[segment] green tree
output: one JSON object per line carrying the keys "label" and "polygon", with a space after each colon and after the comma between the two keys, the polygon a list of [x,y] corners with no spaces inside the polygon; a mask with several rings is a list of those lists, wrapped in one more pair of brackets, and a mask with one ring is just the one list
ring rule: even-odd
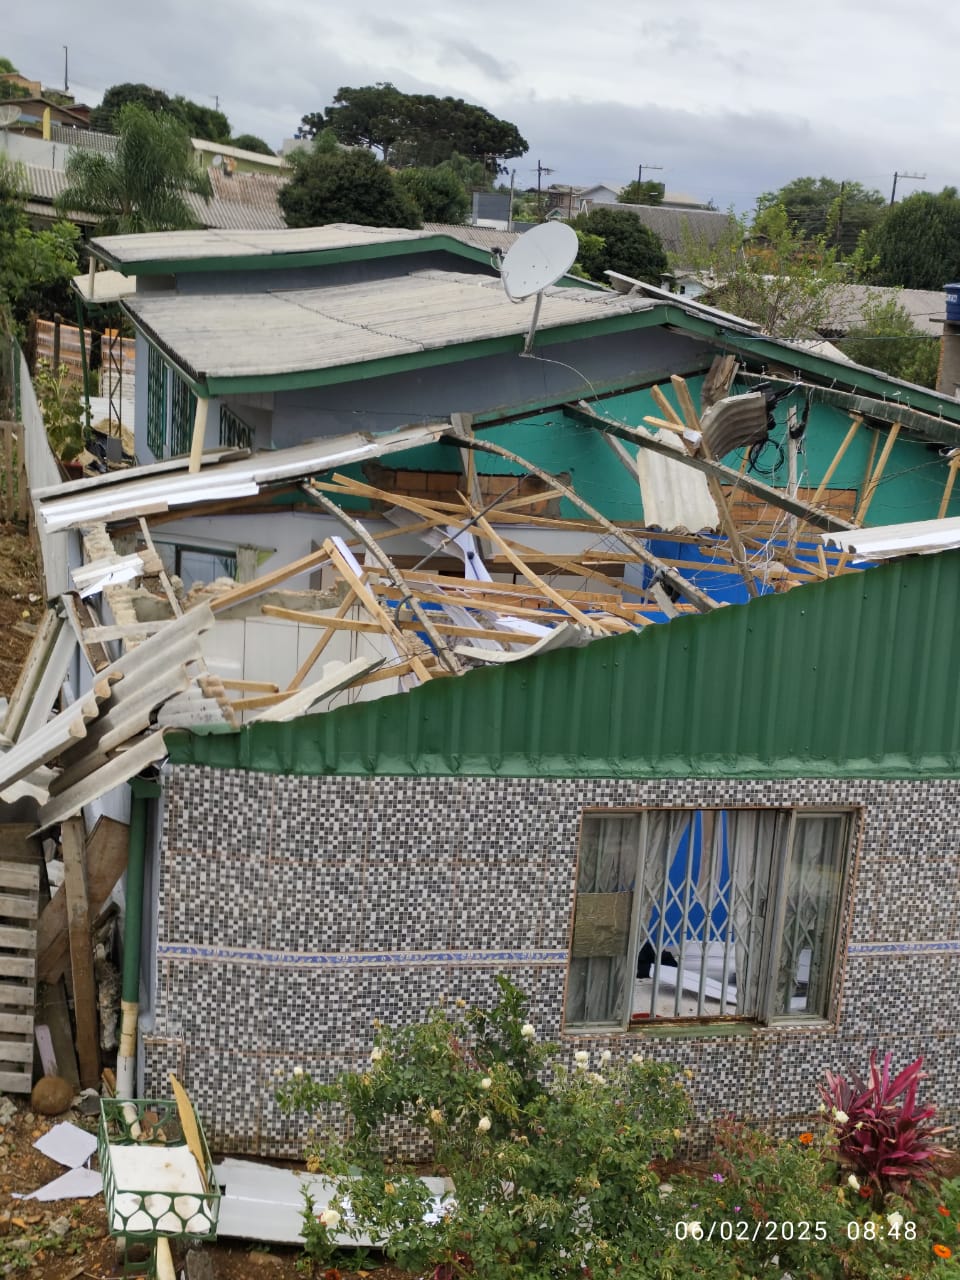
{"label": "green tree", "polygon": [[189,136],[225,144],[229,142],[231,130],[228,119],[223,112],[197,103],[180,95],[172,97],[162,90],[140,83],[123,83],[109,88],[105,93],[101,104],[91,112],[91,128],[100,131],[114,133],[119,132],[119,113],[125,105],[136,103],[155,113],[164,113],[179,121]]}
{"label": "green tree", "polygon": [[[29,97],[31,92],[25,87],[12,82],[0,80],[0,102]],[[8,58],[0,57],[0,76],[7,75],[15,75],[19,74],[18,70]]]}
{"label": "green tree", "polygon": [[331,129],[338,141],[348,146],[366,147],[379,151],[382,159],[386,159],[393,144],[401,132],[402,107],[404,96],[390,82],[379,82],[375,85],[358,88],[341,87],[334,96],[332,105],[324,111],[307,114],[302,118],[299,136],[314,139],[326,128]]}
{"label": "green tree", "polygon": [[99,106],[92,110],[90,118],[91,128],[98,131],[112,133],[117,133],[117,118],[120,111],[126,104],[137,103],[152,112],[167,112],[171,110],[172,100],[165,92],[141,83],[121,83],[107,89]]}
{"label": "green tree", "polygon": [[170,111],[185,127],[190,137],[227,144],[230,140],[231,131],[228,118],[224,113],[216,109],[198,104],[178,94],[171,101]]}
{"label": "green tree", "polygon": [[436,167],[441,171],[450,172],[459,180],[467,191],[491,191],[494,186],[494,178],[484,163],[454,152],[451,156]]}
{"label": "green tree", "polygon": [[66,172],[69,184],[57,199],[57,208],[63,212],[76,209],[92,213],[100,219],[100,231],[105,234],[132,233],[189,228],[198,225],[185,198],[188,191],[208,199],[212,193],[209,178],[195,168],[189,138],[180,122],[165,114],[158,115],[134,102],[120,108],[116,119],[119,135],[115,154],[76,150],[67,162]]}
{"label": "green tree", "polygon": [[340,222],[374,226],[417,228],[422,224],[418,209],[408,194],[398,186],[391,171],[366,150],[331,150],[315,148],[308,152],[295,152],[291,158],[293,177],[281,188],[278,199],[288,227],[314,226]]}
{"label": "green tree", "polygon": [[242,134],[230,140],[230,145],[245,150],[271,156],[276,154],[272,148],[260,137],[250,134]]}
{"label": "green tree", "polygon": [[918,332],[908,311],[897,300],[895,295],[869,301],[862,307],[861,322],[836,344],[854,362],[885,372],[897,378],[922,386],[935,387],[939,365],[940,343],[936,336]]}
{"label": "green tree", "polygon": [[867,277],[872,283],[928,290],[940,290],[944,284],[960,279],[960,201],[956,188],[946,187],[938,194],[926,192],[915,193],[887,210],[883,217],[863,238],[862,250],[865,257],[872,260]]}
{"label": "green tree", "polygon": [[789,217],[782,205],[759,207],[752,220],[730,216],[728,229],[718,242],[710,244],[687,237],[675,264],[710,282],[709,296],[703,300],[759,325],[764,333],[788,339],[815,338],[830,316],[835,290],[849,278],[846,267],[838,263],[836,248],[826,246],[825,237],[809,239],[790,227]]}
{"label": "green tree", "polygon": [[886,206],[885,198],[878,190],[865,188],[860,182],[840,181],[825,177],[816,178],[807,176],[794,179],[776,191],[761,195],[757,204],[760,210],[780,206],[785,209],[791,232],[807,239],[826,238],[827,243],[839,247],[844,254],[849,254],[856,248],[860,235],[874,225],[882,215]]}
{"label": "green tree", "polygon": [[339,88],[327,110],[303,116],[299,136],[313,138],[325,127],[331,128],[342,144],[376,149],[384,160],[399,167],[434,167],[458,155],[482,164],[489,174],[497,173],[499,160],[524,154],[529,146],[512,123],[500,119],[481,107],[450,97],[403,93],[388,81],[368,86]]}
{"label": "green tree", "polygon": [[397,185],[413,200],[420,212],[422,221],[452,224],[463,224],[470,209],[470,198],[462,182],[451,171],[442,166],[429,169],[412,168],[401,170],[396,177]]}
{"label": "green tree", "polygon": [[659,205],[663,200],[665,193],[665,187],[663,183],[654,181],[647,181],[641,182],[635,179],[622,190],[618,199],[618,203],[649,205]]}
{"label": "green tree", "polygon": [[391,158],[396,164],[431,167],[440,164],[457,154],[482,163],[491,175],[501,171],[499,160],[523,155],[529,147],[514,124],[498,118],[485,109],[452,97],[438,98],[432,95],[408,95],[403,115],[404,131],[395,144]]}
{"label": "green tree", "polygon": [[[667,266],[667,257],[659,237],[642,223],[634,212],[612,206],[602,206],[578,217],[571,223],[579,235],[582,231],[580,263],[588,277],[606,284],[604,272],[610,270],[658,284]],[[595,241],[599,238],[603,243],[597,250]]]}
{"label": "green tree", "polygon": [[78,270],[77,246],[79,239],[78,228],[62,220],[46,230],[35,231],[30,227],[25,213],[26,187],[22,168],[0,156],[0,313],[22,329],[31,311],[47,314],[51,310],[45,304],[51,292],[62,288]]}

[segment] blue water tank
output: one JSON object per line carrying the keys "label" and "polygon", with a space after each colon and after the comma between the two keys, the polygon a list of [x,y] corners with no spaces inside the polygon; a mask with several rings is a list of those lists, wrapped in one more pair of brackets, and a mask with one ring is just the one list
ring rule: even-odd
{"label": "blue water tank", "polygon": [[960,325],[960,283],[948,283],[943,286],[945,291],[946,299],[946,319],[948,323]]}

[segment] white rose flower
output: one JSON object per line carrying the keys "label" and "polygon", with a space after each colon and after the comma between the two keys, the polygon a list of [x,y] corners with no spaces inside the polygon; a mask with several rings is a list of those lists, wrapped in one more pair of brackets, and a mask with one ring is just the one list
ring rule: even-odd
{"label": "white rose flower", "polygon": [[589,1061],[589,1053],[583,1049],[575,1052],[574,1057],[574,1061],[580,1066],[585,1066]]}
{"label": "white rose flower", "polygon": [[887,1221],[891,1229],[898,1232],[904,1223],[904,1217],[899,1211],[895,1211],[887,1215]]}
{"label": "white rose flower", "polygon": [[477,1126],[477,1131],[480,1133],[485,1133],[489,1131],[491,1127],[491,1121],[489,1117],[484,1116],[479,1119]]}
{"label": "white rose flower", "polygon": [[486,1076],[481,1079],[480,1084],[480,1088],[483,1090],[489,1090],[492,1086],[492,1079],[488,1076]]}
{"label": "white rose flower", "polygon": [[534,1026],[528,1022],[523,1024],[520,1031],[520,1035],[525,1039],[533,1039],[536,1034]]}
{"label": "white rose flower", "polygon": [[605,1064],[610,1062],[612,1058],[612,1053],[609,1049],[602,1051],[600,1058],[601,1064]]}
{"label": "white rose flower", "polygon": [[301,1076],[305,1073],[301,1066],[297,1066],[293,1068],[293,1076]]}
{"label": "white rose flower", "polygon": [[849,1120],[849,1116],[844,1110],[834,1109],[833,1113],[833,1117],[836,1123],[841,1124],[846,1124]]}
{"label": "white rose flower", "polygon": [[859,1191],[860,1187],[860,1183],[855,1175],[852,1174],[847,1177],[847,1184],[855,1191]]}
{"label": "white rose flower", "polygon": [[631,1062],[635,1065],[642,1065],[644,1061],[643,1055],[639,1053],[634,1053],[631,1058]]}
{"label": "white rose flower", "polygon": [[333,1209],[327,1208],[321,1212],[318,1219],[325,1228],[334,1229],[340,1224],[341,1218],[340,1213]]}
{"label": "white rose flower", "polygon": [[370,1055],[371,1062],[377,1062],[383,1059],[383,1050],[379,1047],[374,1047]]}

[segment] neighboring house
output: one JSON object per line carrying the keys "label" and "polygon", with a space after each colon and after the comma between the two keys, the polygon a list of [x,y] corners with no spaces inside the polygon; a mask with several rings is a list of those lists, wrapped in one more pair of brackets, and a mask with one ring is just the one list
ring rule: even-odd
{"label": "neighboring house", "polygon": [[[228,173],[217,167],[207,171],[213,191],[211,199],[206,200],[192,192],[185,193],[185,199],[198,226],[236,231],[279,230],[286,226],[276,198],[284,179],[272,173]],[[59,216],[54,206],[55,200],[69,185],[64,168],[27,163],[24,167],[28,193],[26,212],[37,226],[57,220]],[[94,227],[98,220],[95,216],[81,211],[74,211],[69,218],[83,227]],[[44,143],[58,154],[52,157],[61,166],[65,166],[71,148],[53,143]],[[91,134],[96,139],[109,135]],[[96,148],[108,152],[109,147]]]}
{"label": "neighboring house", "polygon": [[81,106],[66,107],[41,96],[11,99],[10,105],[15,105],[20,111],[19,117],[5,127],[12,132],[19,132],[32,137],[49,139],[52,125],[72,126],[80,129],[89,127],[89,108]]}
{"label": "neighboring house", "polygon": [[[92,241],[138,337],[137,469],[57,486],[31,461],[47,591],[66,615],[43,630],[52,657],[34,665],[48,701],[20,693],[9,716],[34,723],[0,762],[0,795],[23,782],[40,793],[39,827],[102,811],[125,818],[121,783],[141,772],[130,844],[146,851],[139,1093],[155,1097],[172,1069],[187,1083],[210,1140],[222,1150],[291,1154],[301,1137],[273,1102],[274,1070],[298,1064],[325,1078],[368,1059],[372,1019],[415,1020],[441,996],[485,1002],[504,973],[527,991],[537,1032],[564,1047],[672,1059],[697,1071],[699,1119],[730,1113],[785,1125],[811,1109],[823,1067],[862,1070],[871,1046],[892,1049],[898,1066],[922,1051],[946,1120],[960,1120],[960,1037],[952,1011],[960,953],[960,694],[951,675],[960,590],[960,502],[939,446],[960,447],[960,403],[781,341],[708,307],[615,278],[619,293],[569,283],[546,290],[532,343],[533,298],[517,306],[504,296],[490,252],[443,233],[335,226],[282,232],[188,232]],[[871,558],[945,546],[944,553],[851,573],[858,537],[871,538]],[[69,675],[75,703],[48,722],[60,674]],[[703,512],[704,471],[725,489],[723,503]],[[232,731],[222,708],[230,685],[235,713],[264,717]],[[28,458],[43,435],[26,388]],[[97,605],[92,623],[68,591],[72,577]],[[456,646],[423,642],[442,614]],[[789,494],[791,424],[805,427]],[[324,644],[324,693],[307,686]],[[210,581],[224,574],[242,584],[219,598]],[[433,613],[406,619],[418,591]],[[163,568],[194,586],[177,598]]]}
{"label": "neighboring house", "polygon": [[259,173],[277,175],[287,167],[284,157],[250,151],[225,144],[195,138],[191,140],[198,168],[203,170],[218,169],[226,174],[245,173]]}
{"label": "neighboring house", "polygon": [[892,301],[908,312],[917,331],[927,336],[942,337],[945,314],[945,296],[943,291],[929,291],[857,284],[837,285],[829,294],[829,315],[821,330],[825,337],[840,338],[864,323],[865,312],[876,305]]}

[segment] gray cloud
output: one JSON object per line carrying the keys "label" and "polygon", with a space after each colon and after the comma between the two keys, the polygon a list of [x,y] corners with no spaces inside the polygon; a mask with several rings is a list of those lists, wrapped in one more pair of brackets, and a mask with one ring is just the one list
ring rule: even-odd
{"label": "gray cloud", "polygon": [[442,51],[477,68],[487,78],[502,83],[509,83],[513,78],[513,72],[509,63],[503,63],[468,40],[459,39],[440,41]]}
{"label": "gray cloud", "polygon": [[556,170],[556,181],[630,181],[639,162],[661,165],[668,188],[750,208],[756,195],[802,173],[849,177],[888,192],[894,169],[926,173],[928,188],[958,182],[952,121],[960,115],[960,86],[949,73],[948,56],[960,37],[960,9],[930,0],[807,0],[800,21],[796,9],[759,0],[675,0],[656,9],[648,0],[609,0],[601,19],[551,0],[487,0],[484,6],[460,7],[424,0],[400,10],[382,0],[361,0],[361,8],[304,6],[301,0],[166,0],[111,11],[109,41],[96,37],[83,10],[65,0],[48,0],[41,11],[21,6],[5,17],[2,52],[27,73],[55,86],[62,81],[61,43],[69,44],[71,75],[96,100],[105,87],[123,80],[141,81],[212,104],[216,94],[235,131],[258,133],[274,146],[293,132],[303,114],[327,106],[339,86],[390,80],[406,91],[463,96],[514,122],[531,144],[531,154],[517,161],[518,181],[527,182],[538,158]]}

